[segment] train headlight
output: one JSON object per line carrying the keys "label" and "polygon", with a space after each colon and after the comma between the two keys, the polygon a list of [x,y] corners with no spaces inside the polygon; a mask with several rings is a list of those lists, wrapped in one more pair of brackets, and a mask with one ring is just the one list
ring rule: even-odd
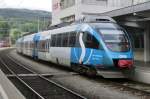
{"label": "train headlight", "polygon": [[121,68],[131,68],[133,65],[133,60],[119,60],[118,63],[118,67]]}

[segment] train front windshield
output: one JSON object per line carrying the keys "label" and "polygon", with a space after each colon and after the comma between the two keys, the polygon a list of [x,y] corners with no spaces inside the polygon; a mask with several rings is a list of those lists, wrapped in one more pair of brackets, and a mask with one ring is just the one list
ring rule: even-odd
{"label": "train front windshield", "polygon": [[94,24],[96,25],[94,26],[98,32],[99,32],[102,37],[102,38],[104,41],[107,47],[108,48],[112,51],[118,52],[122,52],[129,51],[130,46],[129,41],[126,34],[125,33],[117,24],[109,23],[96,23],[98,24]]}
{"label": "train front windshield", "polygon": [[126,37],[124,32],[121,30],[106,29],[100,29],[99,32],[100,32],[105,43],[108,48],[113,51],[117,51],[119,52],[122,51],[120,52],[124,51],[128,51],[129,49],[129,43],[127,37]]}

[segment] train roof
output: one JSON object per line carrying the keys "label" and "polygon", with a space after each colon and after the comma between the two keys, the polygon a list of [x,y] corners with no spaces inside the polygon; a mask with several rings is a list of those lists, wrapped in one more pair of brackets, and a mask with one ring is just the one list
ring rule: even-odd
{"label": "train roof", "polygon": [[39,32],[40,36],[40,40],[43,40],[51,38],[50,37],[50,31],[42,31],[44,32]]}
{"label": "train roof", "polygon": [[17,41],[17,42],[21,42],[22,37],[21,39],[20,37]]}
{"label": "train roof", "polygon": [[35,34],[31,34],[31,35],[24,36],[24,39],[22,40],[27,41],[32,41]]}
{"label": "train roof", "polygon": [[101,18],[98,16],[91,16],[93,17],[88,17],[84,18],[81,20],[72,24],[68,24],[63,26],[63,24],[62,24],[56,28],[55,27],[50,29],[51,30],[48,30],[41,32],[36,33],[24,36],[24,41],[31,41],[37,38],[41,40],[44,39],[42,40],[50,38],[50,35],[53,34],[59,34],[57,33],[61,34],[59,33],[71,32],[77,30],[79,26],[80,27],[83,23],[85,27],[85,23],[87,27],[88,26],[92,26],[93,27],[97,25],[99,27],[105,28],[108,27],[116,27],[112,25],[117,23],[111,18],[107,17],[101,17]]}
{"label": "train roof", "polygon": [[78,26],[76,25],[70,25],[68,26],[62,27],[57,29],[51,30],[50,31],[51,34],[64,33],[66,32],[75,31]]}

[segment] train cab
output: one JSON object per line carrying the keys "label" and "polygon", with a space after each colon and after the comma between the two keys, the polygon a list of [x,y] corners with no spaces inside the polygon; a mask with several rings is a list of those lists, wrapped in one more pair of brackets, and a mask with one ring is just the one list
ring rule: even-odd
{"label": "train cab", "polygon": [[71,58],[72,62],[76,64],[83,65],[82,67],[88,68],[92,69],[90,68],[96,69],[97,72],[102,71],[108,71],[119,72],[122,70],[129,69],[133,67],[133,55],[132,48],[131,44],[130,39],[126,31],[122,28],[115,22],[103,20],[101,21],[102,20],[98,21],[87,22],[80,24],[77,28],[77,34],[76,38],[78,39],[74,49],[73,47],[71,53],[72,51]]}
{"label": "train cab", "polygon": [[92,24],[93,28],[95,28],[96,32],[99,33],[100,37],[101,41],[102,39],[101,44],[103,45],[103,49],[105,50],[104,60],[103,62],[105,66],[107,66],[111,67],[112,66],[116,66],[116,67],[121,69],[126,68],[131,68],[133,65],[133,55],[131,43],[128,35],[126,31],[122,28],[116,24],[114,23],[95,23],[97,24]]}

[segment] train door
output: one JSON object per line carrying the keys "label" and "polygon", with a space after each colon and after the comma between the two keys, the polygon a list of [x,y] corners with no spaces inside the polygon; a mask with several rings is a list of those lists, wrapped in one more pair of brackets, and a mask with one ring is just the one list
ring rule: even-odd
{"label": "train door", "polygon": [[103,66],[103,62],[104,50],[102,50],[102,47],[99,41],[98,42],[98,37],[95,36],[94,33],[92,34],[89,32],[84,32],[83,35],[83,37],[82,37],[85,48],[85,53],[86,51],[85,56],[83,60],[83,63],[87,65],[96,66]]}
{"label": "train door", "polygon": [[81,64],[94,66],[97,65],[101,65],[99,66],[103,65],[103,56],[104,52],[101,48],[100,44],[96,37],[88,32],[80,32],[78,33],[77,34],[77,41],[76,39],[77,43],[76,46],[72,51],[72,58],[73,62]]}
{"label": "train door", "polygon": [[38,59],[38,41],[35,41],[34,43],[33,54],[34,55],[32,55],[34,59]]}
{"label": "train door", "polygon": [[33,39],[34,43],[33,51],[32,56],[34,59],[38,59],[38,45],[40,38],[40,34],[38,33],[36,34],[35,34]]}
{"label": "train door", "polygon": [[[76,35],[71,36],[70,34],[70,39],[69,43],[71,44],[69,44],[71,48],[71,54],[70,63],[73,64],[79,64],[79,60],[81,53],[81,49],[79,41],[79,37],[80,33],[78,32],[76,33],[74,34]],[[71,42],[75,41],[74,42],[74,43]]]}

